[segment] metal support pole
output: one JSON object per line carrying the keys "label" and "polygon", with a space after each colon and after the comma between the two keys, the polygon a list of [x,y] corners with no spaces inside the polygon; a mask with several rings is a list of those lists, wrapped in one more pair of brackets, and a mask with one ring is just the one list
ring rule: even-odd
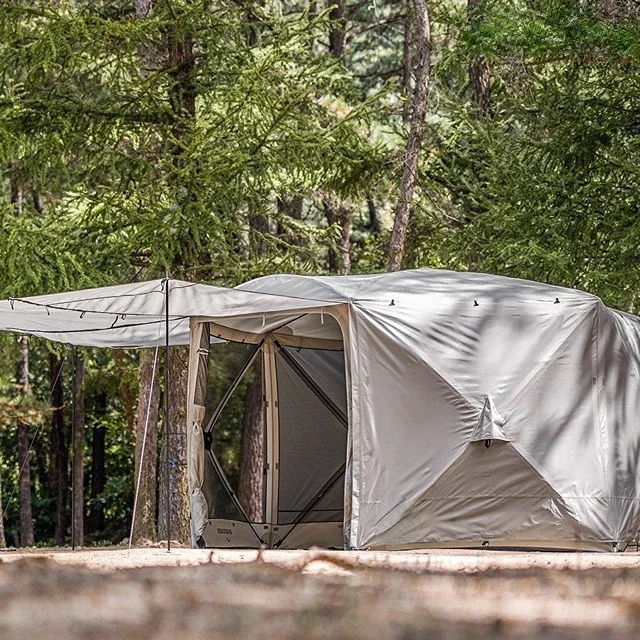
{"label": "metal support pole", "polygon": [[169,295],[170,281],[168,276],[165,281],[165,367],[164,376],[165,398],[165,429],[167,465],[167,479],[166,483],[167,503],[167,553],[171,550],[171,467],[170,444],[169,397],[169,386],[170,382],[169,369]]}
{"label": "metal support pole", "polygon": [[75,461],[76,433],[77,426],[76,423],[76,346],[72,344],[71,348],[72,370],[72,387],[71,391],[72,403],[72,426],[71,449],[71,539],[72,552],[75,549],[75,537],[76,533],[75,510],[75,495],[74,491],[75,473]]}

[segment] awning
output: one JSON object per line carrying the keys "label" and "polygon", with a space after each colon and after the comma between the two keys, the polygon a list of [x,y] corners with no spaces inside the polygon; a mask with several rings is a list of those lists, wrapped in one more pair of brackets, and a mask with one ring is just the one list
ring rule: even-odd
{"label": "awning", "polygon": [[[302,319],[310,311],[336,305],[340,300],[323,300],[240,290],[168,279],[150,281],[23,298],[11,298],[0,302],[0,330],[29,334],[60,342],[82,346],[136,348],[165,344],[165,315],[166,287],[169,287],[169,307],[168,322],[171,345],[189,344],[189,318],[194,317],[206,317],[220,329],[211,333],[226,337],[227,332],[241,340],[251,340],[255,337],[297,320],[301,336],[306,331],[318,332],[316,326],[305,328]],[[332,329],[327,323],[327,333]]]}

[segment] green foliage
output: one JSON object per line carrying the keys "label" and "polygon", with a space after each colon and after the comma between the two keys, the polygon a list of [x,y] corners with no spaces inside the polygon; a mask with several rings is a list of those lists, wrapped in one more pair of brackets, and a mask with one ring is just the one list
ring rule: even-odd
{"label": "green foliage", "polygon": [[[397,200],[406,138],[407,69],[406,25],[414,21],[410,2],[347,2],[344,22],[329,20],[329,4],[292,0],[240,3],[233,0],[157,0],[150,17],[137,18],[133,0],[40,2],[13,0],[0,4],[0,165],[3,169],[0,199],[0,263],[4,274],[0,297],[26,295],[163,275],[229,284],[273,272],[325,273],[342,235],[339,223],[327,223],[326,203],[340,203],[350,211],[352,272],[384,271],[394,205]],[[588,289],[612,305],[634,311],[640,310],[639,221],[640,26],[637,11],[621,0],[616,15],[604,11],[600,2],[483,0],[469,13],[466,1],[430,0],[433,64],[426,132],[404,265],[482,270]],[[137,392],[136,355],[87,353],[88,441],[98,420],[107,427],[107,488],[100,497],[110,530],[91,533],[95,540],[119,541],[125,536],[132,488],[132,425]],[[42,425],[33,465],[36,538],[49,541],[53,534],[47,474],[49,442],[47,348],[33,341],[31,371],[33,394],[27,413],[34,427]],[[17,480],[15,433],[18,407],[13,374],[18,355],[13,341],[3,339],[0,345],[0,463],[6,495]],[[216,451],[232,480],[237,478],[245,381],[233,396],[217,432]],[[208,406],[214,406],[246,354],[233,348],[223,349],[213,368]],[[491,88],[491,114],[480,115],[473,104],[468,70],[478,61],[485,63]],[[346,56],[338,61],[328,50],[329,31],[345,29]],[[9,540],[17,535],[16,499],[7,506]]]}
{"label": "green foliage", "polygon": [[429,214],[432,230],[438,219],[446,224],[431,235],[444,261],[451,264],[588,289],[613,305],[637,311],[639,284],[635,271],[639,229],[635,194],[638,187],[637,155],[638,65],[640,25],[635,19],[616,23],[599,15],[594,5],[551,1],[536,3],[484,3],[482,25],[466,25],[457,46],[441,60],[440,78],[482,54],[490,64],[493,117],[479,119],[466,109],[467,91],[447,93],[450,110],[445,124],[454,131],[454,137],[443,135],[436,143],[437,163],[430,156],[422,166],[432,182],[432,191],[444,206],[434,215],[432,206]]}
{"label": "green foliage", "polygon": [[[75,237],[77,253],[90,246],[110,266],[99,272],[121,274],[128,264],[158,273],[215,264],[209,275],[233,282],[245,278],[244,261],[256,243],[249,229],[252,217],[271,215],[275,195],[323,190],[354,194],[380,167],[380,151],[367,140],[370,102],[352,106],[339,97],[350,84],[335,62],[313,52],[311,44],[326,28],[326,17],[310,19],[306,13],[279,14],[269,4],[255,13],[257,43],[249,43],[246,11],[233,2],[215,2],[205,9],[198,3],[160,1],[149,18],[138,20],[131,12],[105,13],[88,3],[68,3],[54,12],[45,5],[14,3],[0,7],[0,30],[6,37],[0,55],[5,101],[0,127],[0,148],[15,180],[44,185],[64,203],[56,208],[56,225],[80,228],[82,237]],[[265,260],[262,270],[317,268],[315,245],[326,238],[304,224],[298,230],[306,240],[294,262]],[[171,48],[185,48],[188,42],[196,43],[180,64],[190,65],[188,83],[171,64]],[[271,233],[272,255],[290,256],[286,241]],[[193,113],[187,109],[191,95],[196,96]],[[83,265],[94,261],[85,254]]]}

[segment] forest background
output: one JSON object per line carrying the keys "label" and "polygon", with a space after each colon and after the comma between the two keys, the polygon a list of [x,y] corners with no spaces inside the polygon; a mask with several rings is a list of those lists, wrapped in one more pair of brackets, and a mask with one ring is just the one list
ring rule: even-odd
{"label": "forest background", "polygon": [[[631,0],[6,0],[0,3],[0,256],[0,299],[169,276],[230,286],[268,273],[347,274],[424,267],[490,272],[589,290],[617,309],[640,312],[640,221],[637,196],[640,178],[640,26],[638,5]],[[79,544],[119,543],[129,535],[136,478],[141,477],[134,542],[167,537],[167,497],[156,489],[171,474],[175,536],[187,543],[181,446],[177,440],[169,457],[163,447],[162,368],[170,367],[170,422],[179,434],[184,418],[185,352],[173,348],[168,362],[156,351],[70,349],[44,341],[3,334],[0,339],[0,545],[67,544],[73,527]],[[259,418],[258,371],[238,390],[215,446],[240,495],[253,469],[247,454]],[[242,363],[243,353],[229,349],[215,358],[210,381],[212,401],[219,397]],[[148,430],[146,454],[140,455],[145,426]],[[71,494],[77,508],[71,523]]]}

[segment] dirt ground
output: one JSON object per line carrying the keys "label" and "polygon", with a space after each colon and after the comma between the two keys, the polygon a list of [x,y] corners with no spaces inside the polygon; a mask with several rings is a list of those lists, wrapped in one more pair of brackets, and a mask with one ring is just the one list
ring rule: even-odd
{"label": "dirt ground", "polygon": [[640,554],[633,552],[614,554],[437,550],[411,552],[246,551],[242,550],[132,549],[113,548],[100,550],[0,552],[0,639],[63,638],[67,640],[98,638],[159,638],[247,640],[398,639],[520,638],[525,639],[637,639],[640,620]]}

